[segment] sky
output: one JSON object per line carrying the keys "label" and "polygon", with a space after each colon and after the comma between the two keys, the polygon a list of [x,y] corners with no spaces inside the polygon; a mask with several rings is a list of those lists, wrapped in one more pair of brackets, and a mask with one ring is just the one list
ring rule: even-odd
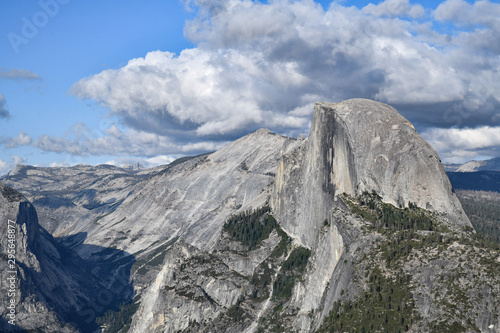
{"label": "sky", "polygon": [[462,0],[428,1],[389,0],[384,1],[242,0],[85,0],[0,1],[0,175],[7,173],[18,164],[45,166],[63,166],[107,163],[121,166],[138,162],[147,167],[169,163],[176,158],[216,150],[231,141],[262,127],[292,137],[308,134],[315,101],[339,102],[351,98],[369,98],[394,106],[437,151],[443,162],[456,163],[500,156],[500,1],[466,1]]}

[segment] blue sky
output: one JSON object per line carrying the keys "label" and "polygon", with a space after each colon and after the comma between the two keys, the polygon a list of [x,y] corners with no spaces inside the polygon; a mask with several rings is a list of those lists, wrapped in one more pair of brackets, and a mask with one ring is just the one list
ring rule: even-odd
{"label": "blue sky", "polygon": [[395,106],[436,149],[444,161],[456,162],[500,156],[500,85],[500,30],[500,6],[498,1],[447,0],[442,2],[397,0],[376,1],[267,1],[263,3],[248,0],[118,1],[41,0],[37,1],[0,1],[0,174],[6,173],[18,163],[42,166],[111,163],[119,165],[138,162],[151,166],[166,163],[177,157],[213,150],[261,126],[289,136],[308,134],[313,102],[319,100],[337,101],[354,97],[372,98]]}
{"label": "blue sky", "polygon": [[[174,1],[148,1],[148,6],[138,1],[116,1],[70,1],[66,4],[56,2],[55,16],[49,18],[46,24],[39,28],[35,36],[27,39],[27,43],[14,44],[18,50],[14,49],[8,36],[11,32],[23,37],[22,30],[25,18],[32,22],[34,15],[44,10],[37,1],[0,1],[0,29],[2,38],[0,40],[0,66],[5,72],[14,69],[24,69],[37,74],[41,79],[31,80],[18,79],[12,80],[0,79],[0,92],[7,101],[7,107],[12,116],[8,120],[0,122],[0,136],[18,137],[19,132],[24,132],[35,138],[45,134],[61,136],[79,122],[83,122],[91,129],[98,129],[101,123],[109,121],[106,110],[94,104],[83,102],[68,94],[69,88],[78,80],[91,74],[110,68],[118,68],[126,64],[129,59],[143,56],[151,50],[171,50],[178,53],[185,48],[192,47],[192,43],[183,38],[183,22],[193,14],[186,11],[182,3]],[[31,147],[21,147],[16,149],[1,149],[0,160],[9,161],[11,156],[18,155],[29,164],[72,163],[105,163],[112,156],[82,157],[40,151]],[[45,4],[52,4],[52,1],[41,1]]]}

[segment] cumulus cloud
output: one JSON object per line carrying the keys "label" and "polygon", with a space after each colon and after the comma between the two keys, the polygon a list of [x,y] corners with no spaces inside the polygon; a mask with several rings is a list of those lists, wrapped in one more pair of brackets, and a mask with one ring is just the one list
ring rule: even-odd
{"label": "cumulus cloud", "polygon": [[364,7],[363,11],[372,15],[379,16],[387,16],[395,18],[396,17],[406,16],[414,18],[422,17],[425,13],[425,9],[420,5],[410,5],[409,0],[386,0],[377,5],[371,4],[371,3]]}
{"label": "cumulus cloud", "polygon": [[23,69],[12,69],[8,70],[5,68],[0,68],[0,79],[21,80],[40,80],[41,78],[39,75],[33,72]]}
{"label": "cumulus cloud", "polygon": [[20,132],[17,137],[13,138],[12,137],[4,138],[0,139],[0,143],[5,145],[5,148],[18,148],[16,147],[31,145],[32,141],[32,140],[31,136],[30,136],[24,132]]}
{"label": "cumulus cloud", "polygon": [[48,165],[51,167],[69,167],[70,165],[67,161],[63,161],[61,162],[53,162]]}
{"label": "cumulus cloud", "polygon": [[482,25],[493,28],[497,28],[500,24],[498,20],[500,16],[500,4],[487,1],[477,1],[471,4],[463,0],[447,0],[440,4],[433,14],[435,18],[440,21],[448,21],[458,26],[465,27],[475,27],[479,25]]}
{"label": "cumulus cloud", "polygon": [[[221,143],[260,127],[291,135],[307,133],[312,110],[311,105],[318,100],[335,102],[354,97],[371,98],[394,105],[423,131],[433,127],[470,126],[500,125],[500,107],[497,98],[500,94],[500,28],[498,22],[498,5],[485,0],[470,4],[460,0],[447,0],[433,12],[406,0],[389,0],[360,9],[333,2],[326,11],[312,0],[259,2],[247,0],[191,0],[186,4],[197,9],[197,16],[185,25],[185,34],[196,46],[177,55],[169,52],[153,51],[141,58],[133,59],[121,68],[103,71],[76,82],[70,92],[82,99],[91,99],[104,106],[128,128],[126,133],[114,127],[105,137],[69,141],[65,138],[40,137],[34,144],[42,149],[82,155],[104,153],[116,145],[118,154],[147,152],[148,156],[215,148]],[[434,28],[435,21],[451,21],[460,27],[470,26],[475,28],[442,33]],[[142,135],[147,142],[140,144],[131,139]]]}
{"label": "cumulus cloud", "polygon": [[145,160],[147,168],[148,167],[152,167],[156,166],[169,164],[175,160],[175,159],[177,159],[172,156],[163,155],[159,155]]}
{"label": "cumulus cloud", "polygon": [[10,114],[8,110],[5,107],[6,101],[3,95],[0,92],[0,119],[5,119],[10,118]]}
{"label": "cumulus cloud", "polygon": [[483,126],[476,128],[458,128],[444,129],[436,128],[425,131],[422,135],[438,152],[442,158],[446,158],[451,161],[458,162],[464,162],[479,156],[495,156],[498,154],[497,149],[500,145],[500,127]]}
{"label": "cumulus cloud", "polygon": [[149,158],[131,157],[125,157],[112,160],[105,163],[106,164],[122,167],[127,167],[134,166],[138,164],[144,168],[150,168],[169,164],[177,159],[177,158],[171,155],[160,155]]}
{"label": "cumulus cloud", "polygon": [[4,175],[11,171],[12,170],[19,164],[24,164],[26,161],[26,159],[19,156],[11,156],[9,161],[5,161],[1,159],[0,160],[0,176]]}
{"label": "cumulus cloud", "polygon": [[0,159],[0,176],[2,176],[6,174],[11,170],[7,162]]}
{"label": "cumulus cloud", "polygon": [[102,133],[95,131],[91,131],[83,122],[76,125],[62,137],[54,137],[46,135],[41,136],[34,141],[33,146],[47,152],[66,153],[76,156],[105,155],[126,156],[126,155],[135,156],[155,157],[166,152],[181,154],[193,154],[201,152],[216,150],[226,143],[207,141],[184,142],[179,144],[165,136],[163,136],[153,133],[140,131],[133,129],[127,131],[123,131],[117,126],[113,124]]}

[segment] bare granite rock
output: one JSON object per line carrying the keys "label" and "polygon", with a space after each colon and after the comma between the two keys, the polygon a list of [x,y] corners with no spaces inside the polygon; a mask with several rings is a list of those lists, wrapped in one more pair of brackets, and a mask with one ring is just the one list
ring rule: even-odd
{"label": "bare granite rock", "polygon": [[[52,313],[53,318],[67,318],[68,312],[87,313],[101,299],[103,290],[109,292],[114,302],[120,300],[133,301],[138,310],[129,319],[128,332],[264,332],[276,330],[291,332],[312,332],[320,327],[335,302],[355,298],[366,286],[366,272],[370,268],[364,258],[387,240],[377,232],[368,232],[369,223],[351,211],[342,193],[353,197],[368,192],[376,192],[384,202],[399,207],[408,207],[409,203],[430,211],[455,231],[462,232],[470,223],[455,195],[436,153],[418,134],[410,123],[390,106],[369,100],[354,99],[339,103],[317,103],[309,137],[305,140],[296,140],[280,136],[263,129],[250,134],[213,153],[183,159],[153,170],[130,170],[107,166],[79,166],[58,169],[21,167],[2,180],[10,185],[19,187],[40,211],[40,225],[46,226],[60,238],[55,239],[33,222],[25,224],[22,251],[34,253],[23,259],[41,281],[27,283],[46,292],[32,293],[33,308],[47,306],[47,298],[58,307],[58,314]],[[267,206],[271,207],[259,221],[263,222],[271,213],[279,224],[255,247],[246,246],[223,228],[229,216]],[[414,292],[421,311],[445,311],[432,302],[432,297],[421,288],[423,296]],[[476,319],[480,329],[498,324],[493,310]],[[428,280],[429,270],[419,271],[412,266],[404,269]],[[53,322],[44,311],[38,310],[45,316],[39,320],[48,325]],[[418,265],[427,260],[424,250],[418,253]],[[107,302],[94,316],[114,307]],[[370,265],[384,264],[372,254]],[[495,304],[491,297],[474,305]],[[0,207],[14,207],[0,198]],[[455,267],[460,256],[445,264]],[[49,331],[33,324],[27,327]],[[437,261],[432,267],[440,267]]]}
{"label": "bare granite rock", "polygon": [[425,209],[445,214],[453,225],[470,227],[470,223],[452,189],[451,185],[438,156],[434,149],[417,133],[412,124],[389,105],[365,99],[353,99],[338,103],[318,103],[313,121],[313,128],[317,123],[326,125],[325,131],[333,132],[333,145],[323,152],[334,166],[326,187],[334,184],[338,192],[354,195],[373,190],[382,196],[383,200],[396,206],[407,207],[410,201]]}

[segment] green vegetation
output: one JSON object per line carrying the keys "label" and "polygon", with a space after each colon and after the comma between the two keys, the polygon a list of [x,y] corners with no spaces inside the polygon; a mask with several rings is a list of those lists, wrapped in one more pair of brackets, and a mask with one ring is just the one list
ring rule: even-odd
{"label": "green vegetation", "polygon": [[[482,246],[482,240],[476,237],[470,232],[453,232],[439,222],[433,213],[421,209],[411,202],[408,208],[402,209],[383,203],[376,193],[365,193],[355,199],[344,194],[343,199],[353,212],[370,222],[364,227],[365,232],[375,232],[381,235],[366,252],[362,260],[353,267],[358,272],[359,286],[364,289],[353,298],[346,296],[334,303],[331,312],[317,332],[406,332],[416,328],[432,332],[452,332],[479,331],[474,323],[477,309],[485,307],[480,297],[470,290],[483,290],[493,296],[498,288],[498,279],[496,273],[500,267],[500,263],[496,262],[498,251],[488,250]],[[416,309],[413,293],[428,292],[424,297],[433,303],[433,307],[442,313],[438,321],[429,322],[422,327],[422,319]],[[435,266],[435,273],[421,272]],[[421,287],[421,283],[426,283],[426,287],[433,286],[431,290]],[[422,282],[424,276],[432,281]]]}
{"label": "green vegetation", "polygon": [[258,267],[253,275],[250,280],[250,284],[254,286],[253,293],[252,291],[251,298],[257,302],[261,302],[265,300],[269,297],[269,287],[272,281],[272,277],[274,273],[272,269],[268,267],[267,262],[265,262]]}
{"label": "green vegetation", "polygon": [[272,215],[270,215],[270,206],[265,206],[251,212],[249,211],[230,217],[224,225],[224,230],[234,239],[249,247],[249,250],[256,248],[263,240],[268,238],[272,230],[276,228],[278,224]]}
{"label": "green vegetation", "polygon": [[245,161],[243,161],[240,165],[241,169],[245,171],[249,171],[249,167],[247,165]]}
{"label": "green vegetation", "polygon": [[478,235],[478,236],[484,240],[484,246],[491,248],[500,249],[500,193],[479,191],[459,191],[457,194],[465,211]]}
{"label": "green vegetation", "polygon": [[244,320],[247,316],[246,312],[245,312],[241,306],[244,298],[240,298],[234,305],[227,310],[226,315],[236,322],[244,321]]}
{"label": "green vegetation", "polygon": [[289,256],[282,265],[281,269],[278,274],[276,279],[273,284],[273,297],[276,299],[287,299],[291,297],[291,293],[296,280],[301,277],[305,269],[308,260],[311,254],[310,250],[302,247],[298,247],[291,252]]}
{"label": "green vegetation", "polygon": [[362,195],[356,198],[352,198],[346,195],[343,195],[344,202],[347,203],[352,212],[373,223],[373,228],[383,232],[387,230],[393,231],[396,230],[426,230],[430,231],[437,230],[436,224],[431,213],[423,209],[417,207],[415,203],[408,202],[409,207],[403,209],[397,208],[392,205],[382,202],[380,196],[376,193],[372,191],[371,193],[365,191]]}
{"label": "green vegetation", "polygon": [[[432,327],[433,332],[446,333],[450,333],[467,332],[466,328],[460,324],[456,322],[451,323],[453,324],[448,324],[447,322],[443,321],[439,322],[434,322],[430,324],[430,327]],[[480,331],[476,329],[475,332],[476,332]]]}
{"label": "green vegetation", "polygon": [[0,185],[0,191],[5,198],[10,202],[22,201],[23,197],[19,192],[8,186],[1,184]]}
{"label": "green vegetation", "polygon": [[132,317],[139,308],[139,302],[133,302],[127,303],[122,303],[119,307],[119,311],[114,311],[110,310],[106,312],[104,316],[96,318],[96,323],[102,326],[105,326],[105,332],[108,333],[126,332],[130,327]]}
{"label": "green vegetation", "polygon": [[386,278],[379,268],[375,268],[368,277],[368,289],[353,301],[349,300],[342,302],[338,301],[334,303],[331,312],[321,327],[317,332],[406,332],[418,318],[413,299],[407,286],[409,281],[409,276],[402,275],[398,275],[393,278]]}
{"label": "green vegetation", "polygon": [[251,297],[255,302],[261,302],[269,298],[270,294],[269,288],[271,284],[275,271],[269,267],[270,263],[277,260],[288,254],[288,248],[291,243],[291,239],[278,225],[276,230],[280,238],[280,242],[275,247],[268,258],[258,266],[250,280],[251,285],[254,287]]}
{"label": "green vegetation", "polygon": [[368,230],[378,232],[389,238],[371,251],[371,258],[377,257],[385,266],[374,265],[367,270],[364,277],[365,290],[354,299],[348,299],[334,302],[331,312],[317,332],[407,332],[418,317],[410,287],[410,275],[404,273],[398,266],[390,263],[398,262],[409,255],[413,249],[427,246],[435,241],[441,241],[440,233],[431,230],[440,229],[429,213],[410,203],[408,208],[401,209],[382,202],[380,197],[374,192],[370,193],[364,192],[361,196],[354,198],[343,195],[343,199],[354,213],[369,221]]}
{"label": "green vegetation", "polygon": [[277,232],[280,237],[280,241],[273,250],[272,254],[271,252],[270,258],[278,258],[284,255],[286,256],[288,253],[288,247],[290,244],[292,240],[288,235],[287,233],[283,231],[279,225],[277,227]]}
{"label": "green vegetation", "polygon": [[451,238],[444,239],[443,235],[437,232],[431,232],[423,234],[412,230],[410,231],[396,232],[390,240],[381,244],[380,247],[381,258],[384,260],[387,267],[390,267],[392,263],[406,259],[411,254],[412,250],[421,250],[430,247],[440,247],[444,249],[451,241]]}

